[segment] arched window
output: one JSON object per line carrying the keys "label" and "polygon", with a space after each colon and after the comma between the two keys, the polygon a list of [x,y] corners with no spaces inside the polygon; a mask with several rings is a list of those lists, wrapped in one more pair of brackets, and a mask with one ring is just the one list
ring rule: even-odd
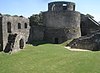
{"label": "arched window", "polygon": [[18,29],[21,29],[21,25],[22,24],[18,23]]}
{"label": "arched window", "polygon": [[24,27],[27,28],[27,23],[26,24],[25,22]]}
{"label": "arched window", "polygon": [[7,22],[7,32],[10,33],[11,33],[11,22]]}

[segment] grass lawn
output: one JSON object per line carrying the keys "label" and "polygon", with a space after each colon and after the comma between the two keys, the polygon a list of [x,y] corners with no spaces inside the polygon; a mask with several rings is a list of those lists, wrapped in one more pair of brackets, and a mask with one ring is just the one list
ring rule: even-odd
{"label": "grass lawn", "polygon": [[37,46],[27,45],[27,47],[23,50],[20,51],[16,53],[10,54],[6,54],[2,52],[0,54],[0,73],[100,73],[100,52],[93,52],[89,51],[85,52],[76,52],[70,51],[64,48],[65,47],[61,45],[51,44],[44,44]]}

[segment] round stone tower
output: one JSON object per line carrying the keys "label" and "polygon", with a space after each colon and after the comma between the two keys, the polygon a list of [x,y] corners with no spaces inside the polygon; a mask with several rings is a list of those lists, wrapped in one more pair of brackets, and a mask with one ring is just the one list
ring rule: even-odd
{"label": "round stone tower", "polygon": [[71,2],[67,2],[61,1],[59,2],[52,2],[48,4],[48,11],[61,11],[65,10],[70,11],[75,11],[75,3]]}
{"label": "round stone tower", "polygon": [[80,13],[76,11],[75,10],[75,3],[69,2],[59,1],[61,2],[52,2],[48,4],[48,10],[47,12],[43,12],[43,18],[44,22],[43,20],[45,26],[46,26],[45,36],[44,39],[50,42],[55,43],[61,43],[70,39],[72,39],[77,38],[81,36],[80,27]]}

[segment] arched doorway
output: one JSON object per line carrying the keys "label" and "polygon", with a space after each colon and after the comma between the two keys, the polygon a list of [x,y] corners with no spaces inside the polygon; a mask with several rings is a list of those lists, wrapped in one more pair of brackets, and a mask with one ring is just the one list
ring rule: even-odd
{"label": "arched doorway", "polygon": [[19,42],[19,48],[22,49],[23,49],[24,45],[24,40],[22,38]]}

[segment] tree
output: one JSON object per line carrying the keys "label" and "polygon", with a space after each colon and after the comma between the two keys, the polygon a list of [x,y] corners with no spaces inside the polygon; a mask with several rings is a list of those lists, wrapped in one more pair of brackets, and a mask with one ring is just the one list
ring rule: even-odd
{"label": "tree", "polygon": [[43,20],[42,13],[38,14],[34,14],[29,18],[30,20],[30,25],[43,25]]}

